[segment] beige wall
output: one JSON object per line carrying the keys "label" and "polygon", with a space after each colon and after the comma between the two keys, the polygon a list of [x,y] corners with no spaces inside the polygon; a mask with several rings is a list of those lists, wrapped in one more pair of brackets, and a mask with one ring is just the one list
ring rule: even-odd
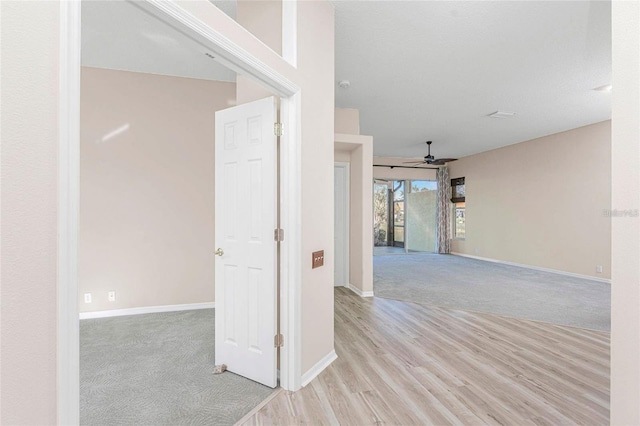
{"label": "beige wall", "polygon": [[334,277],[333,258],[329,255],[326,267],[311,269],[311,253],[320,249],[331,255],[334,245],[334,199],[333,182],[334,164],[333,159],[334,127],[334,10],[331,3],[323,1],[304,1],[298,3],[298,70],[303,77],[302,84],[302,231],[303,235],[302,250],[302,371],[305,372],[334,349],[333,314],[333,283]]}
{"label": "beige wall", "polygon": [[372,184],[373,180],[372,169],[373,138],[369,136],[335,133],[335,142],[334,161],[350,162],[349,211],[349,283],[363,292],[373,292],[373,234],[372,229],[373,217]]}
{"label": "beige wall", "polygon": [[57,224],[58,40],[59,5],[55,2],[15,2],[1,1],[0,6],[2,91],[1,96],[1,207],[0,350],[0,374],[1,380],[0,425],[48,425],[56,423],[56,350],[57,346],[56,323]]}
{"label": "beige wall", "polygon": [[[84,67],[82,71],[81,96],[81,152],[79,286],[79,311],[83,312],[153,306],[210,302],[214,302],[214,127],[215,111],[235,105],[235,83],[219,82]],[[123,126],[127,126],[127,130],[107,140],[102,139]],[[116,291],[116,302],[107,301],[107,292]],[[92,303],[84,304],[83,293],[92,293]]]}
{"label": "beige wall", "polygon": [[360,136],[359,110],[347,108],[336,108],[334,113],[335,119],[335,129],[334,162],[350,162],[349,215],[349,266],[349,283],[363,292],[373,292],[373,239],[372,224],[372,187],[373,175],[371,166],[373,161],[373,138],[369,136]]}
{"label": "beige wall", "polygon": [[[640,425],[640,330],[640,218],[619,217],[612,219],[612,263],[611,406],[611,425]],[[613,35],[612,150],[612,208],[640,210],[640,2],[616,2],[612,4]]]}
{"label": "beige wall", "polygon": [[[282,2],[269,0],[238,0],[237,4],[236,21],[249,31],[268,47],[280,56],[282,52]],[[242,75],[238,75],[236,79],[237,85],[237,98],[238,104],[245,103],[265,98],[274,94],[258,83]]]}
{"label": "beige wall", "polygon": [[[451,251],[466,254],[601,278],[609,278],[611,273],[610,219],[602,213],[611,206],[611,122],[607,121],[463,158],[449,165],[450,178],[465,177],[466,195],[466,240],[452,240]],[[603,265],[603,274],[596,274],[596,265]]]}
{"label": "beige wall", "polygon": [[359,110],[351,108],[335,108],[334,117],[335,115],[335,133],[346,134],[359,135],[360,131]]}
{"label": "beige wall", "polygon": [[351,153],[350,151],[342,150],[335,150],[334,153],[334,161],[337,162],[351,162]]}
{"label": "beige wall", "polygon": [[[56,326],[57,194],[57,110],[58,106],[59,4],[55,2],[15,2],[1,1],[0,5],[2,18],[2,228],[2,303],[1,320],[2,424],[56,424]],[[333,7],[326,1],[303,2],[298,8],[299,68],[293,68],[230,18],[206,1],[177,1],[178,5],[196,16],[274,69],[282,73],[303,88],[302,143],[306,148],[302,158],[303,179],[302,191],[314,194],[313,199],[303,199],[303,254],[310,256],[311,247],[331,247],[333,234],[333,194],[332,189],[315,190],[331,179],[333,166]],[[312,271],[305,268],[303,275],[303,367],[308,368],[333,349],[333,271],[323,268]]]}
{"label": "beige wall", "polygon": [[237,75],[236,82],[237,83],[236,90],[236,97],[238,105],[262,99],[274,95],[273,93],[258,83],[248,78],[241,75]]}
{"label": "beige wall", "polygon": [[280,56],[282,53],[282,2],[270,0],[237,0],[236,19],[240,24],[276,53]]}
{"label": "beige wall", "polygon": [[[334,10],[330,3],[323,1],[309,1],[297,3],[297,25],[298,37],[297,68],[292,79],[300,85],[302,90],[302,147],[301,151],[302,171],[302,296],[302,370],[303,374],[333,350],[333,289],[334,269],[333,250],[334,215],[333,170],[334,97]],[[251,32],[259,34],[262,39],[269,40],[268,31],[279,32],[280,28],[267,21],[272,12],[266,12],[261,8],[238,9],[237,21]],[[254,84],[238,79],[238,103],[263,97],[266,93]],[[325,264],[322,268],[311,269],[311,252],[325,250]]]}

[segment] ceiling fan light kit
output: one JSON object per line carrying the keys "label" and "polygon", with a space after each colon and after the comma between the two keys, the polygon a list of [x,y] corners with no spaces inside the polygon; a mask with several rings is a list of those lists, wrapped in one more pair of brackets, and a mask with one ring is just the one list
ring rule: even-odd
{"label": "ceiling fan light kit", "polygon": [[427,141],[426,143],[428,146],[428,153],[422,161],[415,161],[403,162],[403,164],[414,164],[416,165],[421,164],[425,164],[434,166],[438,166],[445,165],[449,162],[458,160],[454,158],[441,158],[437,159],[431,155],[430,151],[430,147],[433,141]]}

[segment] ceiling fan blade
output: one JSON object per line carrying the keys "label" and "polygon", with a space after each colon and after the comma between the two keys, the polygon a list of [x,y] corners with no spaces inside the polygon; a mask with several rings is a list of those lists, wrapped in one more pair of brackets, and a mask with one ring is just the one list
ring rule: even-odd
{"label": "ceiling fan blade", "polygon": [[419,161],[412,161],[404,162],[401,164],[418,164],[425,163],[424,159]]}
{"label": "ceiling fan blade", "polygon": [[457,159],[451,158],[443,158],[441,159],[437,159],[430,163],[433,165],[444,165],[449,162],[456,161],[457,161]]}

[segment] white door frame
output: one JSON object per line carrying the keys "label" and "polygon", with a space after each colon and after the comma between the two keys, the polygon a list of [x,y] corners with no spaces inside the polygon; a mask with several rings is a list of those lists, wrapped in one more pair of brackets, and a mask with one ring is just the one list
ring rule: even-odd
{"label": "white door frame", "polygon": [[[344,194],[346,199],[346,205],[345,230],[346,228],[345,243],[347,248],[346,252],[347,254],[346,263],[346,282],[342,285],[347,288],[350,284],[350,214],[350,206],[351,202],[350,197],[350,162],[334,162],[334,168],[345,169],[345,180],[346,188],[342,188],[341,190]],[[334,184],[334,191],[338,190],[337,189]]]}
{"label": "white door frame", "polygon": [[[281,121],[286,125],[280,144],[280,194],[281,228],[286,230],[286,238],[281,244],[280,271],[280,328],[286,343],[280,352],[280,384],[286,390],[298,390],[301,386],[301,314],[300,310],[301,300],[301,145],[301,98],[300,87],[238,45],[222,33],[206,24],[172,1],[145,0],[136,4],[207,46],[228,67],[259,82],[281,98]],[[59,123],[58,224],[57,331],[57,403],[58,425],[79,424],[79,322],[78,299],[78,266],[80,102],[81,8],[80,0],[65,0],[60,2]],[[295,1],[283,15],[283,27],[288,37],[283,42],[293,46],[283,46],[287,61],[295,62],[296,25]]]}

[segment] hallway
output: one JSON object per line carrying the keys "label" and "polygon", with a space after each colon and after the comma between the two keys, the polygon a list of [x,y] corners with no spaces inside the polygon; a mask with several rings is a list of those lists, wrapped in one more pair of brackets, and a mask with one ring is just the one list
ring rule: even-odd
{"label": "hallway", "polygon": [[378,298],[363,299],[345,289],[337,288],[335,293],[336,361],[308,385],[296,393],[282,391],[242,424],[340,424],[349,425],[378,424],[564,424],[609,424],[609,333],[547,324],[486,314],[473,313]]}

